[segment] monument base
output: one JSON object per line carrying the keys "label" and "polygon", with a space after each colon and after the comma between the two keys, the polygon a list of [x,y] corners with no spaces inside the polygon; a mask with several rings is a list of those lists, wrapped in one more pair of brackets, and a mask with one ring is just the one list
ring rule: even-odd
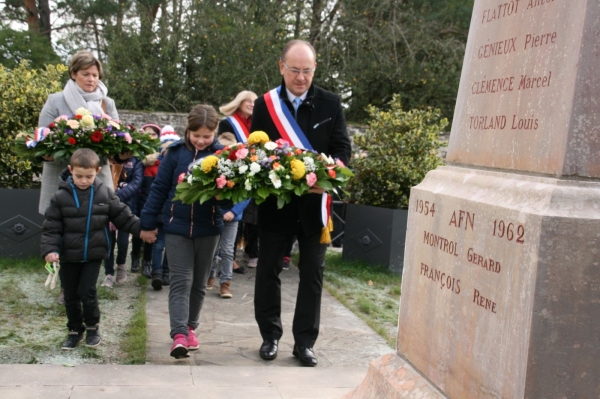
{"label": "monument base", "polygon": [[360,386],[344,396],[342,399],[379,399],[383,398],[392,399],[408,398],[421,399],[443,399],[448,397],[443,394],[425,378],[420,374],[407,362],[396,354],[389,354],[370,362],[369,369],[367,375]]}
{"label": "monument base", "polygon": [[397,347],[399,353],[449,397],[464,399],[498,398],[598,398],[600,394],[600,285],[600,182],[571,180],[446,166],[429,172],[423,182],[411,190]]}

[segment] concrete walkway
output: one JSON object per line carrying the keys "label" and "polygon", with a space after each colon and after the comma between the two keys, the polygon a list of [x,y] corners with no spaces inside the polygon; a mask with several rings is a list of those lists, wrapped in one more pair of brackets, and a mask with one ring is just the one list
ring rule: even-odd
{"label": "concrete walkway", "polygon": [[293,340],[291,327],[298,282],[298,270],[293,265],[290,270],[282,272],[282,313],[284,332],[280,345],[278,358],[270,362],[259,359],[258,349],[262,341],[254,319],[253,306],[254,282],[254,268],[244,275],[235,274],[231,287],[233,299],[220,299],[217,287],[207,293],[198,331],[200,347],[189,359],[175,360],[169,356],[170,344],[167,298],[168,287],[158,292],[149,287],[147,294],[148,343],[147,366],[112,366],[84,365],[71,368],[57,365],[0,365],[0,399],[26,398],[63,399],[128,398],[132,399],[181,398],[224,399],[232,398],[253,399],[311,399],[339,398],[359,385],[366,375],[369,362],[394,351],[368,326],[324,290],[323,294],[320,336],[314,348],[320,364],[315,368],[302,367],[292,355]]}

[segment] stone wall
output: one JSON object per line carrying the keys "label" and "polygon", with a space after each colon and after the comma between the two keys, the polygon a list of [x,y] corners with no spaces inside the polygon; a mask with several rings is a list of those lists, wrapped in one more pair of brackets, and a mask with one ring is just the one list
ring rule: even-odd
{"label": "stone wall", "polygon": [[149,112],[151,111],[139,111],[119,110],[119,116],[122,121],[133,125],[140,128],[143,124],[152,123],[158,125],[162,128],[166,125],[170,125],[174,127],[175,131],[181,134],[185,131],[185,127],[187,122],[187,113]]}
{"label": "stone wall", "polygon": [[[146,111],[138,111],[120,110],[119,114],[121,121],[132,124],[138,128],[147,123],[153,123],[158,125],[162,128],[166,125],[170,125],[174,127],[175,131],[182,135],[185,130],[185,128],[187,121],[187,113],[181,113],[156,112]],[[352,141],[354,135],[366,133],[367,125],[349,125],[347,130]],[[446,154],[449,135],[449,132],[445,132],[440,135],[442,140],[446,143],[446,145],[440,149],[440,156],[444,159]],[[354,144],[352,149],[355,149]]]}

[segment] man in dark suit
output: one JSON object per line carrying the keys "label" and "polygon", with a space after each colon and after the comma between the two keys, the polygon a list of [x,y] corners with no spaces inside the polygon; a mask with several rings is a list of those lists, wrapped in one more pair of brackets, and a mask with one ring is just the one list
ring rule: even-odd
{"label": "man in dark suit", "polygon": [[[272,196],[259,206],[259,257],[256,275],[255,292],[255,315],[263,340],[259,353],[262,359],[273,360],[277,356],[278,342],[283,333],[281,321],[281,285],[279,274],[282,270],[282,261],[286,246],[292,236],[297,236],[300,253],[299,267],[300,279],[292,330],[295,342],[293,353],[304,366],[316,366],[317,360],[313,350],[319,332],[321,299],[325,254],[327,245],[319,243],[323,226],[321,217],[322,187],[312,187],[312,193],[299,197],[293,196],[292,201],[281,209],[277,210],[277,199]],[[257,99],[255,103],[251,131],[265,131],[273,142],[282,137],[282,124],[273,122],[278,118],[273,112],[273,101],[292,117],[314,151],[327,154],[348,164],[351,149],[340,97],[312,84],[316,63],[316,53],[311,44],[301,40],[292,40],[285,45],[278,65],[283,79],[281,87]]]}

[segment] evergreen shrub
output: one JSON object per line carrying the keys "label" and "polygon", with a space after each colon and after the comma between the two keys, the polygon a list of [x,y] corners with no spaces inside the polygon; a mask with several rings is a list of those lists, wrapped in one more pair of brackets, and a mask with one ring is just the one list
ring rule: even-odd
{"label": "evergreen shrub", "polygon": [[9,69],[0,64],[0,188],[30,188],[34,185],[33,176],[41,173],[42,162],[17,150],[14,140],[18,133],[33,130],[37,125],[39,114],[49,94],[62,90],[61,82],[67,69],[65,65],[47,65],[45,69],[30,69],[28,61],[21,61],[17,68]]}
{"label": "evergreen shrub", "polygon": [[354,142],[357,148],[350,162],[350,167],[355,175],[350,181],[346,189],[350,195],[350,203],[395,209],[408,208],[410,188],[420,183],[428,172],[444,163],[438,155],[438,151],[442,144],[439,135],[448,125],[447,118],[441,118],[441,111],[430,107],[403,111],[399,95],[394,95],[389,110],[382,110],[372,106],[366,107],[369,117],[368,128],[365,134],[354,136]]}

